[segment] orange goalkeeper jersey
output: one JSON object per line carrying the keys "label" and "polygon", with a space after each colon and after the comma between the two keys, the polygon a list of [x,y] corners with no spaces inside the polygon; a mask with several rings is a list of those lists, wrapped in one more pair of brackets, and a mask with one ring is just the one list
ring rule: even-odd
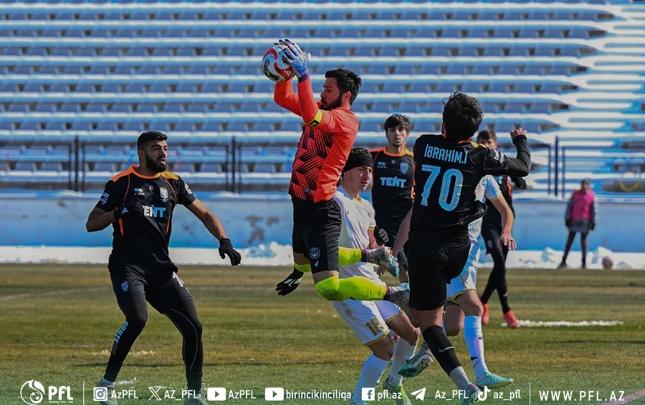
{"label": "orange goalkeeper jersey", "polygon": [[359,124],[357,117],[349,108],[340,107],[327,111],[320,110],[318,105],[314,100],[311,82],[309,78],[298,82],[298,94],[294,93],[291,81],[278,82],[275,87],[274,98],[276,103],[303,118],[303,129],[294,160],[289,190],[289,194],[294,198],[316,202],[330,200],[336,191],[341,173],[357,135]]}

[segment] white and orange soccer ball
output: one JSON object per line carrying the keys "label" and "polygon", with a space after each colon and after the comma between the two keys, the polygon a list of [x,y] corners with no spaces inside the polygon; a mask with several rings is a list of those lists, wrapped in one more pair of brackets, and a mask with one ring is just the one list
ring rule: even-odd
{"label": "white and orange soccer ball", "polygon": [[266,51],[262,59],[261,69],[264,75],[275,82],[279,82],[291,79],[295,76],[295,73],[291,66],[287,63],[284,57],[284,46],[280,45],[275,45]]}

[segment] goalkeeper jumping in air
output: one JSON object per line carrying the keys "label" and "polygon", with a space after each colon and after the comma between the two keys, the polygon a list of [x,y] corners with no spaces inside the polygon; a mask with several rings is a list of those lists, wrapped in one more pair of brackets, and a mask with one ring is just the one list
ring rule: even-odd
{"label": "goalkeeper jumping in air", "polygon": [[291,80],[276,82],[274,99],[277,104],[303,118],[303,129],[294,160],[289,190],[293,206],[293,223],[292,243],[296,267],[310,263],[316,291],[327,300],[340,301],[348,299],[369,300],[393,299],[402,292],[396,287],[388,287],[364,277],[357,276],[339,279],[339,261],[348,263],[363,261],[375,262],[390,268],[391,272],[398,273],[398,265],[387,249],[364,251],[357,249],[338,249],[342,222],[339,204],[333,199],[341,173],[357,136],[359,121],[350,108],[359,93],[361,78],[348,69],[327,70],[319,102],[315,102],[309,71],[309,56],[295,43],[285,39],[280,41],[285,59],[294,71],[298,79],[296,95]]}

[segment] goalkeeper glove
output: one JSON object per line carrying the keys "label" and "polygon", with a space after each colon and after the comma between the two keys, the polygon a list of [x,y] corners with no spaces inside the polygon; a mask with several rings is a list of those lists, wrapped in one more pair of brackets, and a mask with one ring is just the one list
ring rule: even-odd
{"label": "goalkeeper glove", "polygon": [[293,69],[296,75],[300,79],[304,79],[309,75],[308,68],[309,64],[310,54],[303,52],[297,44],[293,42],[288,39],[279,40],[279,44],[285,46],[284,54],[287,62]]}
{"label": "goalkeeper glove", "polygon": [[223,260],[227,255],[229,258],[232,266],[236,266],[240,264],[241,256],[239,252],[234,249],[230,239],[226,238],[223,238],[219,240],[220,245],[218,251],[219,249],[219,255]]}
{"label": "goalkeeper glove", "polygon": [[275,289],[278,295],[283,296],[288,294],[294,291],[299,285],[304,273],[294,269],[294,271],[282,281],[277,284]]}

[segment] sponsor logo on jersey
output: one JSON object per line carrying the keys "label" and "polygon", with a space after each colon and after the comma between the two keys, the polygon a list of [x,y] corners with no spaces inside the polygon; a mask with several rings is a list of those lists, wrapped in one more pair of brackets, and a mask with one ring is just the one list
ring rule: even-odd
{"label": "sponsor logo on jersey", "polygon": [[382,169],[387,168],[387,166],[386,162],[380,161],[378,161],[377,164],[377,168]]}
{"label": "sponsor logo on jersey", "polygon": [[169,195],[168,190],[164,187],[160,187],[159,191],[162,202],[167,202],[168,200]]}
{"label": "sponsor logo on jersey", "polygon": [[506,158],[504,154],[501,153],[497,150],[493,150],[494,156],[493,158],[498,161],[499,161],[500,164],[503,164]]}
{"label": "sponsor logo on jersey", "polygon": [[129,285],[128,281],[124,281],[121,285],[121,289],[123,292],[127,292],[129,289]]}
{"label": "sponsor logo on jersey", "polygon": [[145,196],[144,190],[141,188],[133,188],[133,194],[136,196]]}
{"label": "sponsor logo on jersey", "polygon": [[395,176],[393,177],[381,177],[380,179],[382,187],[383,186],[392,187],[405,188],[407,183],[407,179],[399,178]]}
{"label": "sponsor logo on jersey", "polygon": [[148,206],[144,205],[143,208],[143,215],[147,217],[156,218],[160,218],[165,216],[165,213],[167,209],[168,208],[164,207]]}
{"label": "sponsor logo on jersey", "polygon": [[104,192],[101,197],[100,199],[100,203],[103,205],[107,204],[107,202],[110,196],[110,194],[106,192]]}
{"label": "sponsor logo on jersey", "polygon": [[189,195],[192,195],[192,191],[186,182],[185,184],[184,182],[184,187],[186,191]]}

